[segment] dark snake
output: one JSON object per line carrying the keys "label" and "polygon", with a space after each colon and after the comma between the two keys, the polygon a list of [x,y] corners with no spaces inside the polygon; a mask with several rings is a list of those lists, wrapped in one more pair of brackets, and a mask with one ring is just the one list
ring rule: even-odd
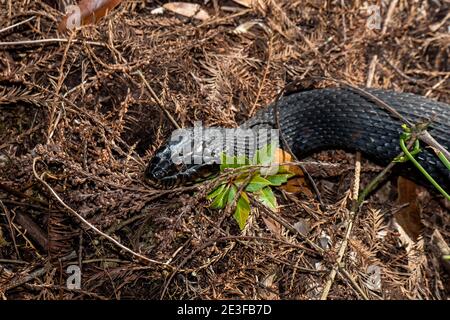
{"label": "dark snake", "polygon": [[[274,103],[256,113],[252,118],[241,124],[239,128],[275,128],[279,126],[285,141],[296,156],[303,157],[317,151],[337,149],[352,151],[359,151],[368,158],[381,165],[387,165],[401,152],[399,139],[402,132],[401,121],[375,103],[372,99],[353,90],[341,88],[326,88],[299,92],[282,97],[277,102],[278,118],[276,122]],[[412,123],[420,123],[429,122],[428,131],[445,149],[450,150],[450,105],[410,93],[401,93],[379,89],[363,89],[385,102]],[[193,164],[177,163],[170,156],[185,144],[194,145],[192,127],[184,139],[167,141],[155,154],[145,171],[145,180],[155,186],[166,189],[194,183],[218,172],[219,164],[206,162]],[[450,190],[450,172],[437,157],[430,148],[422,144],[421,151],[415,158],[446,191]],[[410,162],[396,164],[396,167],[401,175],[412,178],[422,184],[428,185],[421,174]],[[203,141],[199,146],[204,150],[212,150],[218,147],[219,143],[208,138],[209,128],[203,132]],[[246,150],[243,142],[238,138],[234,147],[234,152],[242,152]],[[214,128],[219,131],[225,128]]]}

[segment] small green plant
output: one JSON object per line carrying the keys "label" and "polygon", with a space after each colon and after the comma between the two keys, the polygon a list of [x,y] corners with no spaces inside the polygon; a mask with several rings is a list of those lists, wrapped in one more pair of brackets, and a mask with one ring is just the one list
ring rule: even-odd
{"label": "small green plant", "polygon": [[251,212],[249,194],[253,195],[255,199],[270,209],[276,212],[277,206],[277,201],[272,189],[275,186],[281,186],[296,174],[290,173],[288,168],[282,166],[278,167],[275,160],[277,149],[275,144],[269,144],[258,150],[251,161],[247,158],[240,156],[229,156],[223,153],[220,169],[221,172],[231,169],[241,168],[242,170],[231,179],[219,185],[207,195],[207,199],[212,200],[210,208],[221,209],[235,204],[234,218],[237,222],[241,230],[243,230]]}
{"label": "small green plant", "polygon": [[[402,150],[405,155],[394,159],[395,162],[402,162],[411,161],[414,165],[426,178],[447,200],[450,200],[450,195],[439,185],[419,163],[414,157],[416,155],[421,151],[419,141],[417,138],[414,142],[413,149],[410,151],[406,145],[407,141],[414,138],[413,135],[412,129],[405,124],[402,125],[403,131],[400,137],[400,146]],[[441,153],[443,152],[438,152],[437,155],[446,167],[450,170],[450,163],[448,159]]]}

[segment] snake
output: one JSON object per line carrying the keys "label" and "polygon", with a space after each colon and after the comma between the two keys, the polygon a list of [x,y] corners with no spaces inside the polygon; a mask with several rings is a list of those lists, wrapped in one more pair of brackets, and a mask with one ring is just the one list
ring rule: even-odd
{"label": "snake", "polygon": [[[384,166],[388,164],[402,152],[399,142],[403,130],[401,117],[414,124],[426,123],[428,131],[442,147],[450,150],[450,105],[411,93],[398,92],[384,89],[362,88],[369,96],[362,94],[358,91],[342,87],[327,88],[307,90],[288,94],[258,111],[251,117],[239,125],[240,131],[251,130],[262,132],[279,129],[279,142],[281,146],[287,145],[290,152],[300,159],[319,151],[334,150],[358,151],[373,162]],[[217,137],[224,137],[230,128],[216,127],[202,128],[201,134],[196,133],[196,126],[178,130],[156,151],[145,169],[144,178],[147,183],[159,188],[165,189],[194,184],[218,173],[223,153],[237,155],[244,153],[249,157],[254,156],[254,150],[269,140],[264,132],[263,139],[255,139],[261,143],[251,144],[245,136],[235,134],[231,144]],[[414,158],[445,190],[450,190],[450,172],[440,160],[429,146],[421,144],[420,152]],[[426,186],[431,186],[410,160],[394,165],[399,174],[416,181]],[[401,115],[400,119],[391,112],[374,101],[373,97],[377,98]]]}

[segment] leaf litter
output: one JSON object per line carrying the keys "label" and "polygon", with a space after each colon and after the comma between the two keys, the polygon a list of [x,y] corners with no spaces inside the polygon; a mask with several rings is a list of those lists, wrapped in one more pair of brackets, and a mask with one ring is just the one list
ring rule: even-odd
{"label": "leaf litter", "polygon": [[[353,181],[354,154],[336,150],[321,152],[302,160],[315,181],[326,206],[322,207],[301,179],[289,189],[274,188],[277,210],[269,216],[264,208],[255,209],[242,232],[228,210],[213,210],[206,198],[215,181],[169,191],[152,189],[141,181],[145,165],[174,128],[137,75],[140,70],[165,107],[183,128],[201,119],[204,125],[234,127],[248,118],[255,105],[258,110],[271,102],[289,81],[317,76],[332,76],[360,86],[366,83],[373,55],[378,54],[372,86],[417,93],[450,103],[449,70],[448,5],[440,1],[398,2],[384,35],[367,27],[367,9],[356,2],[351,4],[310,1],[236,1],[233,12],[209,2],[189,3],[207,14],[208,19],[196,19],[194,15],[158,10],[158,5],[147,1],[124,2],[100,12],[93,20],[82,20],[84,25],[63,35],[57,30],[64,13],[58,0],[16,2],[0,1],[0,30],[22,23],[0,34],[0,294],[8,299],[153,298],[187,299],[318,299],[343,239],[350,206],[349,190]],[[328,297],[336,299],[449,299],[450,278],[432,241],[437,230],[444,243],[450,243],[450,216],[447,206],[420,188],[420,230],[416,211],[407,211],[414,219],[414,237],[407,246],[396,226],[405,200],[398,202],[397,184],[394,177],[364,203],[349,240],[349,251]],[[37,159],[35,170],[64,202],[87,221],[135,252],[165,264],[150,264],[117,247],[65,210],[61,203],[35,177],[32,160]],[[82,290],[66,290],[66,267],[82,264]],[[364,159],[361,171],[362,185],[367,184],[381,168]],[[313,84],[315,88],[335,85],[328,80]],[[388,10],[382,1],[381,18]]]}

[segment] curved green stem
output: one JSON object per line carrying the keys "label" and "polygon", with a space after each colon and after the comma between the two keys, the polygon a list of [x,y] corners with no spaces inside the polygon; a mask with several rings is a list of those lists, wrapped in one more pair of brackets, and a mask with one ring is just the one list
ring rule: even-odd
{"label": "curved green stem", "polygon": [[405,143],[404,139],[400,139],[400,145],[402,150],[408,158],[419,170],[436,189],[442,194],[443,194],[446,199],[450,201],[450,195],[432,178],[428,173],[417,161],[409,151],[405,144]]}
{"label": "curved green stem", "polygon": [[450,162],[445,156],[442,152],[438,152],[438,156],[442,163],[446,166],[449,171],[450,169]]}

